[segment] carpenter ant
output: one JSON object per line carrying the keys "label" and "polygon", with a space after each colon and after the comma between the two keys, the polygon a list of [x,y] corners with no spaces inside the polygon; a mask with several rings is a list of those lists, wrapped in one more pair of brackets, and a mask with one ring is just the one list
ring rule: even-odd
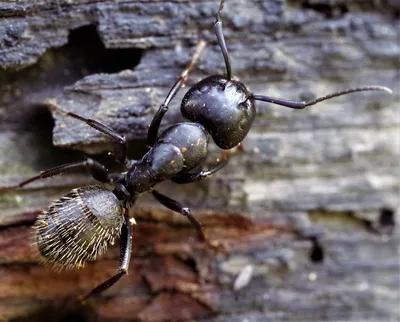
{"label": "carpenter ant", "polygon": [[85,118],[73,113],[61,111],[54,104],[48,103],[50,108],[83,122],[114,140],[114,159],[124,167],[124,172],[114,176],[108,175],[108,170],[97,161],[90,159],[80,162],[62,165],[45,171],[38,175],[10,188],[20,188],[31,182],[56,175],[72,169],[87,168],[92,176],[100,182],[112,184],[114,188],[110,190],[98,185],[93,185],[74,189],[68,194],[52,204],[35,222],[36,243],[40,252],[46,262],[64,267],[80,267],[104,253],[109,243],[120,237],[121,241],[120,265],[117,273],[81,298],[82,301],[107,289],[117,282],[123,275],[127,274],[132,247],[130,223],[127,208],[131,207],[139,195],[145,192],[151,192],[156,199],[166,207],[187,217],[197,230],[202,240],[207,240],[200,224],[187,208],[154,189],[155,184],[168,179],[178,183],[187,183],[203,179],[214,173],[227,164],[230,154],[225,154],[217,164],[206,171],[196,171],[204,162],[208,152],[209,134],[220,148],[227,150],[239,145],[248,133],[255,118],[255,101],[263,101],[297,109],[301,109],[331,98],[354,92],[376,90],[391,93],[390,89],[380,86],[368,86],[351,89],[321,97],[309,102],[297,102],[265,96],[251,94],[242,83],[232,79],[229,57],[222,30],[220,15],[224,5],[224,0],[221,0],[214,27],[226,66],[227,76],[216,75],[205,78],[190,89],[184,97],[181,106],[181,113],[192,122],[173,124],[158,136],[158,130],[169,104],[182,86],[204,47],[204,42],[200,43],[190,65],[185,69],[173,86],[151,122],[147,139],[150,150],[138,161],[127,159],[127,150],[126,139],[107,126],[94,120]]}

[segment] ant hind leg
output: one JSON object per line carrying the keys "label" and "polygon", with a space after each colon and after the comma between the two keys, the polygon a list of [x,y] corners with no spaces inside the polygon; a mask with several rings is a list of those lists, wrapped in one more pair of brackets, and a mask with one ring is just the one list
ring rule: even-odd
{"label": "ant hind leg", "polygon": [[86,295],[77,298],[77,302],[83,303],[89,298],[97,295],[103,292],[112,286],[123,276],[128,274],[128,270],[131,254],[132,249],[131,230],[128,214],[124,213],[124,223],[122,227],[120,243],[120,265],[117,273],[96,287]]}

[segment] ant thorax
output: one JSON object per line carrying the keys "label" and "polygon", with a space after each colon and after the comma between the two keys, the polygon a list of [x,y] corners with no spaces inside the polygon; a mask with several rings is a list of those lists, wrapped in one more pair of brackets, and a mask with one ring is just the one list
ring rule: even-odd
{"label": "ant thorax", "polygon": [[130,194],[139,194],[149,190],[156,184],[160,182],[174,177],[183,172],[187,172],[201,165],[204,161],[207,155],[208,151],[209,136],[206,130],[201,124],[193,123],[178,123],[169,127],[160,135],[155,144],[142,159],[137,162],[127,174],[127,189]]}
{"label": "ant thorax", "polygon": [[206,78],[195,85],[186,93],[182,102],[181,109],[182,114],[191,121],[201,123],[211,135],[216,144],[223,149],[228,149],[232,148],[241,142],[245,137],[250,129],[254,119],[256,110],[253,101],[248,98],[250,94],[243,84],[235,80],[228,80],[225,76],[214,75]]}

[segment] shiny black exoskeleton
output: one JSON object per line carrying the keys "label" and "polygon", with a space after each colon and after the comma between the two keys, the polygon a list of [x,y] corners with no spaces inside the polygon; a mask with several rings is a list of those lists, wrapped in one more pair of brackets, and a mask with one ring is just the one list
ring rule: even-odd
{"label": "shiny black exoskeleton", "polygon": [[[129,226],[125,208],[133,204],[136,199],[140,194],[152,190],[157,183],[169,179],[186,182],[207,176],[209,172],[190,173],[189,171],[201,165],[207,155],[209,139],[208,133],[202,125],[195,123],[179,123],[169,127],[159,136],[151,149],[139,160],[133,163],[126,159],[124,152],[119,161],[125,165],[127,171],[110,179],[107,171],[102,165],[91,159],[79,163],[65,165],[42,172],[39,176],[26,180],[17,187],[21,187],[32,181],[50,176],[75,168],[84,166],[88,168],[95,179],[105,183],[112,183],[116,187],[113,191],[97,185],[74,189],[68,194],[52,204],[38,219],[35,224],[36,232],[36,242],[43,259],[47,263],[65,267],[83,267],[86,262],[94,260],[107,249],[108,244],[113,243],[115,238],[119,237],[122,227]],[[195,225],[200,235],[204,240],[201,224],[190,214],[190,210],[154,190],[152,192],[156,199],[166,206],[187,216]],[[92,122],[104,133],[112,133],[110,129],[92,120],[87,120],[88,124]],[[125,151],[124,143],[117,143],[116,151]],[[67,114],[76,118],[83,119],[72,112]],[[126,235],[125,243],[130,242]],[[214,168],[219,169],[223,163]],[[52,104],[52,109],[58,109]]]}
{"label": "shiny black exoskeleton", "polygon": [[207,132],[202,125],[195,123],[178,123],[166,129],[157,139],[154,145],[148,153],[133,165],[132,169],[129,170],[124,178],[118,182],[127,188],[126,189],[131,197],[136,196],[151,189],[158,183],[167,179],[179,178],[179,174],[186,173],[202,164],[207,155],[209,139]]}
{"label": "shiny black exoskeleton", "polygon": [[184,116],[193,122],[197,122],[203,125],[211,135],[215,143],[222,149],[231,149],[240,143],[245,137],[249,131],[254,120],[256,112],[254,101],[249,99],[250,94],[242,83],[233,80],[229,80],[223,76],[215,75],[204,79],[192,87],[186,94],[183,99],[181,107],[181,111]]}
{"label": "shiny black exoskeleton", "polygon": [[116,274],[98,286],[88,294],[81,298],[81,301],[110,287],[128,272],[132,244],[130,222],[127,209],[132,206],[139,195],[145,192],[151,192],[157,201],[172,210],[186,216],[196,228],[201,238],[206,239],[200,224],[186,207],[153,189],[156,184],[165,180],[171,180],[177,183],[186,183],[203,179],[227,165],[229,155],[225,154],[215,166],[206,171],[198,171],[207,156],[209,137],[222,149],[230,149],[240,144],[246,136],[251,128],[256,112],[255,101],[263,101],[297,109],[301,109],[330,98],[358,91],[377,90],[391,92],[387,88],[379,86],[369,86],[352,89],[325,96],[309,102],[297,102],[265,96],[251,94],[241,82],[232,79],[229,58],[222,30],[220,15],[224,4],[222,0],[214,27],[226,66],[227,76],[216,75],[205,78],[190,89],[184,97],[181,106],[181,113],[192,122],[174,124],[159,135],[158,130],[170,102],[182,86],[204,47],[204,43],[200,43],[190,65],[184,71],[173,86],[151,122],[147,139],[150,150],[138,161],[128,160],[126,154],[126,139],[112,129],[94,120],[85,118],[73,113],[60,110],[54,103],[48,101],[48,106],[54,110],[79,120],[115,140],[114,153],[116,161],[124,166],[124,171],[114,176],[109,176],[107,169],[95,160],[89,159],[82,162],[63,165],[44,171],[39,175],[6,189],[20,188],[31,182],[62,173],[68,170],[86,167],[95,179],[103,183],[111,184],[114,188],[110,189],[97,185],[74,189],[68,194],[52,204],[37,220],[34,226],[36,244],[45,262],[63,267],[82,267],[89,261],[93,261],[117,238],[121,238],[120,268]]}
{"label": "shiny black exoskeleton", "polygon": [[151,191],[156,200],[170,209],[185,215],[196,228],[201,238],[206,239],[201,225],[191,213],[189,208],[182,207],[179,203],[158,192],[154,187],[159,182],[170,179],[180,184],[202,179],[218,170],[226,164],[227,160],[222,161],[208,171],[191,171],[202,165],[207,156],[209,140],[209,133],[200,123],[178,123],[171,126],[158,136],[148,152],[138,162],[126,158],[126,143],[124,138],[106,126],[94,120],[84,118],[76,114],[60,110],[53,103],[47,102],[50,108],[82,121],[116,140],[114,152],[117,161],[125,167],[126,171],[110,177],[106,168],[96,161],[91,159],[75,163],[62,165],[45,171],[15,186],[6,188],[20,188],[31,182],[56,175],[72,169],[86,167],[94,178],[101,182],[114,185],[114,189],[111,190],[99,185],[92,185],[75,189],[50,205],[44,213],[40,215],[34,225],[35,231],[35,241],[44,263],[58,267],[71,268],[83,267],[88,261],[92,261],[105,252],[109,244],[113,244],[116,238],[121,238],[121,252],[120,267],[118,273],[97,287],[91,292],[79,300],[83,300],[108,288],[127,273],[132,245],[130,224],[133,219],[129,219],[127,209],[132,206],[139,195],[145,192]]}

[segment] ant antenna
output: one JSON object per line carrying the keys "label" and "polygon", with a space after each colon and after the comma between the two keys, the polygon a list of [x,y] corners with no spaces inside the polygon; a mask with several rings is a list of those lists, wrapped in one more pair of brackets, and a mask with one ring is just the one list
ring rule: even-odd
{"label": "ant antenna", "polygon": [[333,93],[316,99],[308,102],[302,101],[301,102],[297,101],[292,101],[268,96],[256,95],[250,94],[247,99],[254,100],[263,101],[295,109],[302,109],[308,106],[314,105],[320,102],[336,97],[356,92],[367,91],[382,91],[391,94],[392,92],[389,88],[382,86],[367,86],[355,88]]}
{"label": "ant antenna", "polygon": [[216,20],[214,26],[215,31],[221,51],[225,62],[227,74],[227,78],[229,82],[230,81],[232,77],[231,68],[228,52],[223,33],[222,28],[222,22],[220,18],[220,15],[224,6],[224,0],[221,0],[218,12],[217,13]]}

